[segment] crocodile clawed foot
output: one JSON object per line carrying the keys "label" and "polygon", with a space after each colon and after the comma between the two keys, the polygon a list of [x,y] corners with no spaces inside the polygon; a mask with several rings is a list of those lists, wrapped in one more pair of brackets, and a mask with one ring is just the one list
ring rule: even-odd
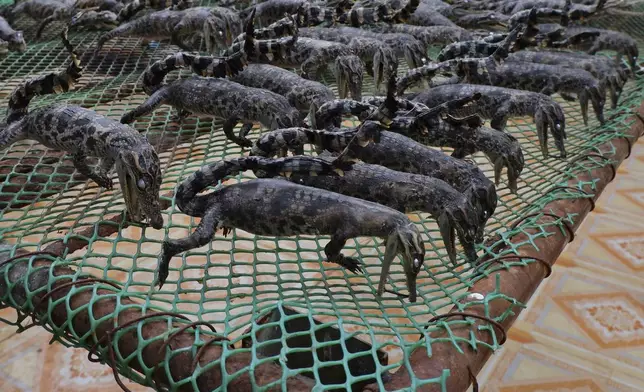
{"label": "crocodile clawed foot", "polygon": [[109,176],[102,174],[97,174],[91,179],[93,180],[101,187],[106,189],[107,190],[112,190],[113,188],[113,181]]}
{"label": "crocodile clawed foot", "polygon": [[350,257],[346,257],[342,255],[341,256],[337,263],[354,274],[363,273],[363,270],[361,266],[361,262],[357,259]]}

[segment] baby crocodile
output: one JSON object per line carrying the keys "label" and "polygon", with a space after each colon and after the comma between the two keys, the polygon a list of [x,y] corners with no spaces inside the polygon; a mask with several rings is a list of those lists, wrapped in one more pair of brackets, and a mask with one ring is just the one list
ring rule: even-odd
{"label": "baby crocodile", "polygon": [[495,35],[490,36],[480,40],[463,41],[450,44],[444,47],[438,55],[437,60],[441,62],[456,58],[474,58],[487,57],[497,53],[497,56],[506,57],[507,53],[523,49],[526,43],[526,36],[524,33],[527,25],[520,25],[508,34],[503,36],[502,41],[496,42]]}
{"label": "baby crocodile", "polygon": [[[92,179],[100,186],[108,189],[112,189],[112,181],[108,175],[109,171],[115,166],[122,189],[127,210],[131,219],[141,221],[145,215],[153,228],[160,229],[164,225],[159,203],[159,191],[162,180],[159,159],[155,151],[146,138],[133,129],[90,110],[77,106],[62,104],[55,104],[39,108],[28,113],[26,109],[30,99],[35,95],[51,93],[69,88],[69,85],[80,77],[80,66],[72,51],[72,65],[62,75],[52,74],[27,82],[14,91],[10,99],[8,117],[11,121],[7,124],[0,125],[0,151],[21,140],[34,140],[49,148],[65,151],[71,155],[75,168],[82,174]],[[98,168],[93,170],[86,164],[86,157],[96,157],[101,159]]]}
{"label": "baby crocodile", "polygon": [[603,56],[598,56],[581,53],[577,53],[562,51],[522,51],[511,54],[506,61],[532,62],[534,63],[555,65],[570,68],[575,68],[584,69],[600,81],[604,91],[609,90],[613,109],[617,107],[619,96],[627,79],[629,74],[622,69],[619,64],[614,64],[607,58]]}
{"label": "baby crocodile", "polygon": [[324,23],[332,23],[343,10],[348,2],[341,2],[336,9],[324,5],[306,0],[267,0],[247,8],[241,11],[241,17],[246,18],[254,12],[259,24],[263,26],[269,25],[282,18],[285,14],[290,15],[297,15],[299,26],[312,26]]}
{"label": "baby crocodile", "polygon": [[[346,45],[336,42],[325,41],[306,38],[299,38],[295,36],[291,39],[287,39],[260,41],[256,41],[253,56],[249,55],[249,60],[253,62],[266,63],[287,68],[293,68],[300,67],[304,76],[308,79],[316,79],[329,64],[334,62],[334,70],[340,98],[345,98],[349,91],[354,99],[360,100],[362,92],[363,71],[364,65],[359,57],[355,55],[352,49]],[[238,50],[240,44],[234,44],[223,55],[227,55]]]}
{"label": "baby crocodile", "polygon": [[633,70],[636,69],[639,53],[637,41],[627,34],[615,31],[581,26],[573,26],[566,30],[566,37],[577,35],[583,33],[595,33],[594,38],[587,40],[581,40],[576,43],[572,43],[568,46],[574,49],[586,51],[589,54],[593,55],[600,51],[609,50],[617,52],[616,61],[621,62],[622,56],[626,56],[626,59]]}
{"label": "baby crocodile", "polygon": [[[444,181],[466,196],[477,209],[480,230],[476,237],[480,240],[483,236],[482,229],[495,210],[497,203],[496,187],[476,166],[463,160],[450,157],[440,151],[428,147],[400,134],[381,130],[379,123],[366,121],[355,129],[341,130],[313,130],[304,128],[284,129],[270,132],[261,136],[252,148],[251,154],[270,157],[287,150],[299,152],[305,142],[314,144],[319,151],[326,149],[331,152],[339,153],[346,152],[348,159],[358,159],[366,163],[381,165],[394,170],[434,177]],[[377,143],[368,143],[372,139]],[[357,143],[351,142],[357,139]]]}
{"label": "baby crocodile", "polygon": [[15,31],[4,18],[0,16],[0,41],[7,42],[8,51],[24,52],[27,48],[22,31]]}
{"label": "baby crocodile", "polygon": [[363,163],[355,163],[350,170],[345,172],[343,176],[307,176],[295,175],[288,177],[290,181],[303,185],[319,188],[381,204],[405,213],[420,211],[428,213],[436,219],[447,252],[451,262],[456,265],[455,231],[458,237],[468,261],[472,262],[476,261],[475,238],[480,229],[476,209],[465,196],[443,181],[438,179],[421,175],[395,171],[382,166]]}
{"label": "baby crocodile", "polygon": [[449,112],[457,116],[461,116],[475,113],[491,121],[491,127],[498,130],[504,130],[508,118],[515,117],[532,116],[535,122],[540,145],[544,157],[548,155],[547,134],[549,128],[554,140],[555,144],[562,157],[566,156],[564,141],[566,137],[565,128],[565,115],[560,105],[547,95],[528,91],[481,85],[461,84],[455,84],[435,87],[417,94],[412,94],[406,97],[414,101],[420,102],[430,107],[434,107],[451,100],[469,97],[478,92],[482,95],[478,100],[462,110],[454,109]]}
{"label": "baby crocodile", "polygon": [[382,205],[324,190],[300,185],[277,179],[258,179],[226,186],[206,195],[197,195],[200,191],[229,175],[249,169],[260,170],[268,175],[276,176],[281,172],[302,172],[306,174],[312,171],[321,174],[335,174],[333,166],[325,160],[308,157],[293,157],[280,160],[273,160],[255,157],[247,157],[207,165],[192,175],[178,186],[176,194],[177,205],[181,211],[191,216],[202,217],[199,225],[193,234],[186,238],[165,241],[159,258],[158,277],[157,281],[160,287],[167,277],[170,259],[176,254],[208,244],[218,228],[224,228],[225,235],[234,227],[257,235],[288,236],[300,234],[331,235],[331,241],[324,247],[327,261],[339,264],[353,272],[361,271],[360,262],[356,259],[344,256],[341,251],[348,239],[360,236],[373,236],[385,239],[386,247],[377,294],[382,295],[391,264],[397,254],[401,254],[411,303],[416,301],[416,278],[423,264],[425,251],[421,236],[417,228],[403,213]]}
{"label": "baby crocodile", "polygon": [[[130,123],[137,117],[151,113],[159,105],[168,104],[178,109],[181,117],[193,113],[218,117],[224,119],[223,129],[228,139],[242,146],[249,146],[253,143],[245,137],[252,127],[252,122],[257,122],[270,129],[301,125],[303,120],[297,109],[291,106],[285,97],[264,89],[249,87],[227,80],[197,77],[177,80],[167,85],[163,84],[164,77],[171,71],[186,66],[191,66],[194,72],[201,75],[218,77],[233,76],[241,72],[246,65],[247,55],[254,50],[251,43],[252,35],[247,35],[246,42],[243,48],[226,58],[216,58],[208,56],[195,56],[184,53],[177,53],[155,63],[146,70],[143,77],[143,89],[150,96],[143,104],[122,116],[121,123]],[[238,136],[234,135],[233,130],[239,121],[244,122]]]}
{"label": "baby crocodile", "polygon": [[94,30],[109,30],[118,25],[117,16],[112,11],[81,10],[72,17],[69,23],[69,28],[79,29],[87,30],[89,26]]}
{"label": "baby crocodile", "polygon": [[305,37],[336,42],[347,45],[352,50],[355,55],[359,56],[366,65],[366,69],[371,71],[371,76],[374,76],[376,88],[380,87],[383,80],[388,80],[391,76],[396,75],[398,67],[398,59],[393,49],[386,43],[374,38],[361,36],[355,36],[347,35],[333,29],[323,28],[305,28],[299,30],[299,34]]}
{"label": "baby crocodile", "polygon": [[296,108],[304,115],[308,114],[312,104],[319,106],[334,99],[333,91],[325,85],[321,83],[303,78],[290,71],[274,66],[266,64],[249,64],[244,70],[230,79],[245,86],[265,89],[286,97],[291,105]]}
{"label": "baby crocodile", "polygon": [[473,34],[467,30],[459,27],[441,26],[418,26],[402,24],[383,24],[372,27],[372,31],[384,33],[400,33],[410,35],[422,42],[425,46],[438,45],[444,45],[464,40],[470,40],[474,38]]}
{"label": "baby crocodile", "polygon": [[297,109],[291,106],[285,97],[267,90],[249,87],[228,80],[198,77],[194,77],[187,79],[180,79],[166,85],[156,85],[156,89],[150,88],[145,90],[151,95],[145,102],[122,117],[121,123],[130,123],[136,118],[150,113],[157,107],[163,104],[168,104],[178,109],[181,116],[191,113],[213,116],[224,119],[223,130],[228,139],[242,146],[250,147],[253,143],[244,136],[251,130],[247,125],[242,128],[238,136],[233,133],[234,128],[240,120],[245,124],[259,122],[265,127],[272,130],[287,127],[297,126],[302,124],[301,116]]}
{"label": "baby crocodile", "polygon": [[[15,5],[10,13],[12,21],[20,14],[24,14],[35,20],[40,21],[35,37],[39,39],[45,27],[53,21],[69,21],[80,9],[75,2],[67,0],[63,1],[55,0],[26,0]],[[101,23],[94,25],[91,24],[86,27],[106,27],[111,28],[116,26],[117,15],[107,10],[105,14],[111,14],[109,18],[100,21]]]}
{"label": "baby crocodile", "polygon": [[500,183],[501,175],[503,168],[507,168],[508,187],[512,193],[516,193],[518,189],[517,181],[524,167],[524,158],[519,141],[511,135],[501,131],[482,126],[482,120],[475,114],[463,119],[452,118],[449,114],[444,119],[439,116],[397,117],[389,124],[388,129],[393,132],[399,133],[425,145],[437,147],[448,147],[455,148],[452,157],[461,159],[480,151],[487,157],[494,168],[496,186]]}
{"label": "baby crocodile", "polygon": [[229,45],[234,37],[241,33],[242,28],[240,20],[239,25],[229,23],[228,10],[221,7],[196,7],[183,10],[164,10],[150,13],[127,23],[123,24],[100,37],[95,51],[99,52],[106,42],[116,37],[126,36],[160,40],[170,39],[173,44],[179,46],[183,51],[192,49],[184,42],[184,38],[193,38],[194,34],[202,35],[205,39],[208,51],[213,53],[216,43],[223,47]]}
{"label": "baby crocodile", "polygon": [[381,42],[393,49],[399,57],[404,57],[409,67],[412,68],[422,66],[427,57],[427,51],[425,45],[411,35],[398,33],[380,33],[352,27],[336,27],[334,28],[319,28],[301,29],[300,35],[316,39],[333,41],[348,44],[356,37],[368,38],[376,40]]}
{"label": "baby crocodile", "polygon": [[399,95],[409,86],[424,77],[433,77],[437,72],[446,71],[456,73],[459,81],[463,83],[479,84],[533,91],[548,95],[558,93],[567,99],[572,99],[570,95],[576,95],[579,99],[584,122],[587,123],[588,102],[591,101],[597,118],[602,125],[605,121],[603,111],[605,100],[605,95],[598,80],[585,70],[564,68],[559,66],[521,62],[505,62],[501,63],[493,56],[485,58],[475,58],[457,59],[435,64],[431,64],[411,70],[399,81],[398,90]]}

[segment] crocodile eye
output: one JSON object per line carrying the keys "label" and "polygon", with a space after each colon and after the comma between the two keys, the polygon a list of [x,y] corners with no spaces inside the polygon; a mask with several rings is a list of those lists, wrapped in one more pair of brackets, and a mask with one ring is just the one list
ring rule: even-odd
{"label": "crocodile eye", "polygon": [[146,183],[144,179],[142,178],[137,181],[137,186],[140,190],[144,190],[146,187]]}

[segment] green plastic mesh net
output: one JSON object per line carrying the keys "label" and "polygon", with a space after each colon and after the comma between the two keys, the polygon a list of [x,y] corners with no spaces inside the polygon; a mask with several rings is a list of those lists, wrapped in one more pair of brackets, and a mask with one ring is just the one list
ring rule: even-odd
{"label": "green plastic mesh net", "polygon": [[[236,229],[225,238],[219,231],[210,244],[173,258],[169,278],[163,289],[147,296],[162,239],[185,237],[199,222],[179,212],[170,197],[176,184],[205,164],[242,154],[240,147],[225,139],[219,120],[190,117],[179,123],[168,105],[137,121],[134,127],[147,136],[160,154],[164,176],[162,192],[168,207],[164,211],[166,228],[157,231],[124,221],[122,214],[125,207],[119,186],[109,192],[76,174],[69,157],[30,141],[18,142],[0,154],[0,234],[8,255],[19,249],[32,252],[52,246],[82,242],[88,244],[65,252],[61,258],[51,258],[56,265],[71,267],[77,276],[88,275],[118,283],[122,288],[110,295],[136,299],[142,308],[179,313],[194,321],[206,321],[233,343],[223,351],[221,362],[240,351],[252,352],[251,368],[262,362],[286,360],[291,370],[273,385],[280,385],[287,376],[300,373],[313,378],[326,389],[350,389],[369,382],[384,383],[378,375],[408,365],[408,354],[422,344],[430,352],[437,340],[427,338],[431,332],[468,322],[453,318],[427,323],[456,305],[460,310],[504,296],[509,309],[497,322],[524,305],[497,292],[478,302],[460,302],[474,282],[509,267],[537,261],[515,259],[472,267],[461,258],[456,268],[451,267],[435,222],[426,214],[409,214],[423,233],[428,255],[418,279],[418,302],[410,303],[388,293],[379,299],[375,296],[384,248],[374,237],[348,241],[343,254],[363,260],[365,273],[356,275],[323,260],[327,237],[302,236],[279,238],[256,236]],[[604,159],[589,158],[569,165],[566,160],[542,158],[533,121],[526,119],[510,120],[507,130],[520,140],[527,165],[520,178],[518,194],[511,194],[503,182],[497,187],[501,203],[487,226],[487,234],[494,239],[478,251],[496,258],[495,246],[528,229],[542,228],[528,235],[527,242],[546,234],[549,225],[564,230],[564,220],[573,221],[575,215],[536,225],[543,206],[553,199],[591,197],[566,188],[545,192],[585,171],[611,164]],[[142,71],[151,63],[173,52],[174,47],[125,38],[110,41],[98,56],[91,56],[98,34],[82,32],[70,34],[85,68],[83,77],[71,92],[36,98],[31,108],[60,101],[87,107],[116,120],[146,98],[138,82]],[[593,118],[584,127],[577,103],[556,98],[566,110],[568,162],[605,142],[620,137],[629,126],[630,108],[639,105],[644,97],[644,78],[628,82],[617,110],[606,110],[607,124],[601,128]],[[45,35],[53,39],[34,43],[34,21],[17,20],[31,42],[27,51],[0,59],[0,96],[5,102],[13,89],[29,77],[63,68],[69,55],[55,35],[61,25],[52,25]],[[90,348],[97,342],[92,335],[65,334],[50,322],[53,306],[69,300],[64,297],[43,308],[42,324],[65,345]],[[644,26],[636,15],[597,20],[597,25],[627,32],[643,43]],[[130,371],[126,365],[134,358],[117,355],[116,362],[120,373],[142,384],[151,386],[152,365],[143,373]],[[33,307],[32,298],[42,290],[27,291],[22,302],[3,291],[2,303],[15,307]],[[393,265],[388,283],[390,289],[405,292],[405,278],[401,265]],[[445,340],[498,349],[499,331],[489,328],[496,338],[494,344],[446,335]],[[443,385],[450,373],[448,368],[438,378],[413,381],[412,389],[428,382]],[[491,179],[494,172],[484,156],[475,154],[474,160]],[[11,265],[0,266],[1,285],[25,284],[7,280]],[[172,383],[170,390],[192,383],[195,378]],[[237,376],[240,372],[224,376],[222,389]],[[366,76],[365,94],[373,92],[373,81]],[[151,342],[141,337],[136,356]],[[537,213],[515,227],[511,225],[521,217]],[[244,181],[253,178],[247,173],[230,181]],[[50,288],[61,277],[50,276]],[[190,73],[182,72],[170,77],[187,77]],[[260,134],[254,127],[251,140]],[[324,81],[333,87],[329,74]],[[73,288],[68,298],[82,288]],[[91,320],[94,327],[102,320]]]}

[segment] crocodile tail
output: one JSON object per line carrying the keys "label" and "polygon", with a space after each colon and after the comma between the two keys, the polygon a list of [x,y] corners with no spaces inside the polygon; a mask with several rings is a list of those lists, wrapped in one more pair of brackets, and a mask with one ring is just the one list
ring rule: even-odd
{"label": "crocodile tail", "polygon": [[221,180],[225,179],[226,177],[238,174],[244,170],[239,163],[239,159],[225,160],[204,166],[190,176],[177,186],[175,194],[175,200],[180,211],[188,211],[190,204],[194,204],[197,198],[198,193],[210,186],[215,185]]}
{"label": "crocodile tail", "polygon": [[167,74],[173,71],[187,66],[191,67],[193,72],[201,76],[207,76],[221,78],[235,76],[245,68],[247,64],[244,54],[240,52],[235,53],[227,57],[220,58],[209,56],[197,56],[182,52],[179,52],[156,62],[146,69],[143,76],[143,89],[149,95],[160,89]]}
{"label": "crocodile tail", "polygon": [[27,114],[29,103],[35,96],[49,94],[54,94],[62,92],[66,92],[81,78],[82,68],[77,55],[73,47],[67,37],[67,28],[60,34],[64,45],[71,55],[71,62],[64,71],[57,73],[52,73],[29,80],[15,89],[12,93],[9,99],[7,115],[7,124],[18,120]]}
{"label": "crocodile tail", "polygon": [[342,24],[346,24],[354,27],[358,27],[375,24],[383,20],[387,20],[393,18],[393,11],[384,4],[380,4],[376,7],[355,7],[343,13],[338,16],[338,22]]}
{"label": "crocodile tail", "polygon": [[216,77],[220,78],[227,77],[232,77],[244,70],[248,63],[245,54],[241,51],[233,54],[227,57],[219,58],[208,56],[191,56],[191,65],[193,72],[202,76]]}
{"label": "crocodile tail", "polygon": [[179,185],[176,190],[176,199],[177,205],[181,211],[196,199],[199,192],[224,180],[228,177],[236,175],[250,169],[261,177],[270,177],[285,176],[289,178],[291,174],[310,175],[343,175],[345,170],[350,170],[352,163],[305,156],[295,156],[275,159],[257,156],[244,157],[221,161],[204,166],[190,176]]}
{"label": "crocodile tail", "polygon": [[258,29],[254,31],[255,38],[260,39],[265,39],[280,38],[286,36],[292,36],[297,34],[298,27],[294,16],[287,16],[275,22],[264,28]]}
{"label": "crocodile tail", "polygon": [[259,177],[273,177],[282,176],[289,177],[293,174],[306,175],[312,176],[317,175],[329,175],[333,176],[338,175],[343,175],[345,170],[351,169],[352,162],[323,158],[318,158],[307,156],[293,156],[276,159],[271,159],[259,157],[249,157],[241,158],[246,169],[251,170]]}
{"label": "crocodile tail", "polygon": [[[263,40],[256,40],[254,25],[255,10],[253,10],[250,15],[245,28],[246,37],[243,46],[243,50],[248,58],[258,62],[266,61],[270,62],[275,59],[285,58],[287,49],[293,46],[297,42],[299,33],[294,16],[291,16],[292,20],[292,24],[294,27],[292,36],[277,39]],[[233,53],[239,50],[242,45],[239,43],[230,47],[225,53]]]}
{"label": "crocodile tail", "polygon": [[143,75],[143,90],[149,95],[150,95],[162,87],[165,78],[167,74],[174,70],[182,68],[193,63],[194,56],[183,52],[179,52],[169,56],[152,64],[151,66],[146,69]]}
{"label": "crocodile tail", "polygon": [[315,125],[321,129],[331,126],[340,128],[342,116],[349,114],[358,117],[362,122],[368,118],[386,122],[388,119],[382,115],[378,108],[368,103],[349,99],[340,99],[330,101],[322,105],[315,114]]}
{"label": "crocodile tail", "polygon": [[[247,40],[244,46],[244,50],[249,60],[265,63],[279,62],[286,59],[291,48],[297,41],[297,32],[292,37],[288,37],[266,40],[257,40],[251,37],[247,36]],[[230,49],[227,53],[231,53]]]}
{"label": "crocodile tail", "polygon": [[262,135],[256,142],[252,148],[250,154],[252,156],[272,157],[287,151],[292,151],[297,154],[303,154],[304,145],[314,140],[317,133],[313,130],[305,128],[286,128],[269,132]]}
{"label": "crocodile tail", "polygon": [[[261,40],[279,38],[287,36],[291,36],[297,34],[297,23],[294,16],[287,16],[275,22],[264,28],[255,29],[253,32],[253,38]],[[240,34],[233,40],[233,44],[239,44],[244,41],[246,37],[246,32]]]}
{"label": "crocodile tail", "polygon": [[303,7],[299,9],[297,15],[301,25],[312,26],[316,26],[325,23],[333,23],[336,18],[336,11],[328,8],[316,5],[308,5],[307,7]]}
{"label": "crocodile tail", "polygon": [[419,67],[411,69],[401,78],[399,80],[397,84],[397,94],[402,95],[406,89],[419,82],[426,79],[428,81],[432,79],[440,69],[440,64],[448,63],[449,61],[437,64],[429,64]]}
{"label": "crocodile tail", "polygon": [[121,25],[109,31],[100,37],[97,42],[95,50],[95,53],[98,53],[107,42],[119,36],[125,35],[131,30],[133,26],[132,24],[138,22],[135,19],[134,21],[127,23]]}
{"label": "crocodile tail", "polygon": [[513,29],[501,43],[497,49],[492,53],[492,57],[497,61],[500,61],[506,58],[512,50],[513,46],[521,37],[525,31],[528,26],[524,24],[520,24]]}

